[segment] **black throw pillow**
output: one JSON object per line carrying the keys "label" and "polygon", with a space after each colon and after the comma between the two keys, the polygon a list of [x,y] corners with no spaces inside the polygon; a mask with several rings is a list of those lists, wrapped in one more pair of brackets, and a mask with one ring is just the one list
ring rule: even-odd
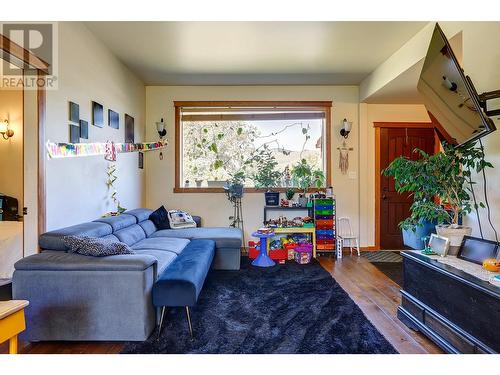
{"label": "black throw pillow", "polygon": [[156,210],[150,215],[149,219],[154,223],[158,230],[167,229],[171,229],[168,217],[168,213],[164,206],[162,205],[161,207]]}

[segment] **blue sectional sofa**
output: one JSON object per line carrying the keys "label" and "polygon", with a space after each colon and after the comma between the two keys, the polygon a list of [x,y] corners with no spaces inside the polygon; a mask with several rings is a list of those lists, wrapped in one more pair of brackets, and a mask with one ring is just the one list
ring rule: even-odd
{"label": "blue sectional sofa", "polygon": [[[16,263],[13,278],[13,298],[30,300],[30,304],[26,311],[27,328],[23,337],[29,341],[74,340],[96,340],[141,341],[146,339],[152,332],[159,319],[157,312],[161,306],[189,306],[195,303],[210,268],[236,270],[240,268],[240,251],[242,244],[242,232],[235,228],[202,228],[158,230],[149,217],[152,211],[147,209],[135,209],[115,217],[104,218],[46,233],[40,236],[39,242],[41,253],[24,258]],[[90,257],[68,252],[61,238],[69,235],[77,235],[115,239],[127,243],[136,254],[102,257]]]}

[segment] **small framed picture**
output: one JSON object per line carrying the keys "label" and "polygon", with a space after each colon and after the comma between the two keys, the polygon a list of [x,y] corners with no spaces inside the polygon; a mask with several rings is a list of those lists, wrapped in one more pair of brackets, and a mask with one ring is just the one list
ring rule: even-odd
{"label": "small framed picture", "polygon": [[125,143],[134,143],[134,119],[131,115],[125,114]]}
{"label": "small framed picture", "polygon": [[79,105],[75,103],[70,101],[69,104],[69,119],[71,122],[78,123],[80,118],[79,117]]}
{"label": "small framed picture", "polygon": [[80,138],[84,139],[88,139],[89,138],[88,133],[88,122],[84,120],[80,120],[79,122],[80,126]]}
{"label": "small framed picture", "polygon": [[92,101],[92,122],[94,126],[102,128],[104,123],[103,116],[103,106],[100,104],[96,102]]}
{"label": "small framed picture", "polygon": [[144,153],[142,152],[138,152],[138,167],[139,169],[143,169],[144,167]]}
{"label": "small framed picture", "polygon": [[429,242],[429,246],[436,254],[441,256],[444,257],[446,256],[449,248],[450,242],[448,238],[440,236],[436,234],[431,234]]}
{"label": "small framed picture", "polygon": [[114,129],[119,129],[119,114],[116,112],[110,109],[108,111],[108,126]]}
{"label": "small framed picture", "polygon": [[80,130],[79,126],[74,125],[70,124],[69,127],[69,143],[76,144],[76,143],[80,143]]}

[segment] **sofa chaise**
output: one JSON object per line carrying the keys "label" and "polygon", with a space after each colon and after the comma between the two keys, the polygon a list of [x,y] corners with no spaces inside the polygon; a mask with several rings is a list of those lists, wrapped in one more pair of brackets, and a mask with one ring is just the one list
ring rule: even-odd
{"label": "sofa chaise", "polygon": [[[160,319],[160,308],[166,306],[186,306],[189,321],[189,309],[196,301],[209,269],[239,270],[240,264],[240,251],[242,244],[242,232],[235,228],[200,228],[200,218],[196,218],[197,228],[158,230],[149,217],[152,211],[148,209],[135,209],[118,216],[105,218],[49,232],[40,236],[39,243],[41,253],[24,258],[16,263],[13,278],[13,298],[31,301],[26,311],[27,329],[22,337],[30,341],[80,341],[143,341],[151,334]],[[76,235],[114,239],[126,243],[134,250],[135,254],[100,257],[86,256],[68,252],[61,238],[70,235]]]}

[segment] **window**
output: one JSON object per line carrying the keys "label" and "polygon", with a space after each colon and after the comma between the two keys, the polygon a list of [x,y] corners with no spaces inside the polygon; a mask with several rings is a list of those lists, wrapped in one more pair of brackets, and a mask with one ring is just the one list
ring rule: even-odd
{"label": "window", "polygon": [[225,182],[241,170],[245,175],[244,186],[251,189],[255,187],[253,177],[259,160],[256,156],[265,153],[276,159],[275,169],[281,173],[280,186],[285,189],[294,185],[289,172],[294,165],[305,159],[311,167],[322,171],[326,177],[326,182],[330,184],[330,149],[329,145],[331,102],[175,102],[176,118],[176,192],[206,192],[221,191]]}

